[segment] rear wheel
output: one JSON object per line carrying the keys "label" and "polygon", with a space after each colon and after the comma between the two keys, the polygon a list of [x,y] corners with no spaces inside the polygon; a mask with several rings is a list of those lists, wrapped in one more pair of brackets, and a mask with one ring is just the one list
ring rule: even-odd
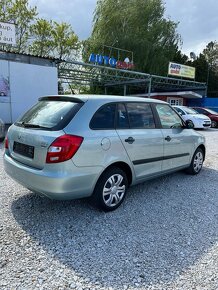
{"label": "rear wheel", "polygon": [[216,128],[217,126],[217,122],[215,121],[211,121],[211,126],[212,128]]}
{"label": "rear wheel", "polygon": [[204,158],[204,154],[202,149],[200,148],[198,148],[195,152],[192,159],[191,163],[189,167],[186,171],[189,175],[190,174],[195,175],[199,173],[201,171],[203,164]]}
{"label": "rear wheel", "polygon": [[93,199],[98,208],[102,209],[105,211],[110,211],[114,210],[120,206],[124,199],[126,194],[126,191],[128,187],[128,182],[127,177],[124,171],[121,169],[117,167],[111,167],[102,174],[97,183],[93,194]]}

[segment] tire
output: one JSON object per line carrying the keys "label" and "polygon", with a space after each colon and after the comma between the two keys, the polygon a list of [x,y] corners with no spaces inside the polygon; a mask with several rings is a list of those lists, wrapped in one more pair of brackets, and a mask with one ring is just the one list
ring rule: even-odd
{"label": "tire", "polygon": [[192,123],[193,127],[193,129],[195,129],[195,125],[192,120],[188,120],[188,122]]}
{"label": "tire", "polygon": [[203,165],[204,158],[204,154],[202,149],[201,148],[197,148],[192,158],[191,164],[190,164],[189,168],[187,168],[186,172],[189,174],[194,175],[198,174],[201,170]]}
{"label": "tire", "polygon": [[126,174],[123,170],[117,167],[111,167],[102,174],[99,179],[96,185],[93,195],[93,200],[95,204],[98,208],[103,210],[106,211],[112,211],[119,207],[123,201],[125,197],[128,186],[128,182]]}
{"label": "tire", "polygon": [[215,121],[211,121],[211,126],[212,128],[216,128],[217,126],[217,122]]}

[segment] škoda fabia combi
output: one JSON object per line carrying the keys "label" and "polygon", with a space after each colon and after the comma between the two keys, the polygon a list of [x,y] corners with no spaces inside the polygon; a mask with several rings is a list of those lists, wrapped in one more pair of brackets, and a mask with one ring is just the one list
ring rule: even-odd
{"label": "\u0161koda fabia combi", "polygon": [[202,167],[205,156],[205,141],[203,136],[191,129],[191,124],[185,123],[169,104],[158,100],[132,97],[114,96],[70,95],[68,96],[48,96],[40,98],[37,103],[10,127],[5,143],[4,165],[6,171],[11,177],[30,190],[53,199],[65,200],[92,196],[92,198],[99,207],[107,211],[116,209],[123,201],[129,186],[142,182],[148,179],[153,178],[179,170],[185,169],[189,174],[198,174]]}

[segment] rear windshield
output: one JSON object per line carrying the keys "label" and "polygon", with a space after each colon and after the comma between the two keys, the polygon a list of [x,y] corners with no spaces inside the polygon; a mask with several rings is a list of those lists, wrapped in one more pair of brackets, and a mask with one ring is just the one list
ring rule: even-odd
{"label": "rear windshield", "polygon": [[24,114],[15,124],[16,125],[31,128],[39,128],[50,130],[60,130],[64,128],[72,119],[81,107],[84,104],[74,102],[66,101],[44,100],[40,101]]}

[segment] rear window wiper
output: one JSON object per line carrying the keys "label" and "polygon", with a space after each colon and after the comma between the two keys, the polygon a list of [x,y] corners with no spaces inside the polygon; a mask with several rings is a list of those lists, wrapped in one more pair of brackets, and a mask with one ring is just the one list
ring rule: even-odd
{"label": "rear window wiper", "polygon": [[28,123],[22,122],[21,123],[17,123],[19,124],[26,128],[33,128],[44,129],[48,129],[50,128],[46,127],[40,125]]}

